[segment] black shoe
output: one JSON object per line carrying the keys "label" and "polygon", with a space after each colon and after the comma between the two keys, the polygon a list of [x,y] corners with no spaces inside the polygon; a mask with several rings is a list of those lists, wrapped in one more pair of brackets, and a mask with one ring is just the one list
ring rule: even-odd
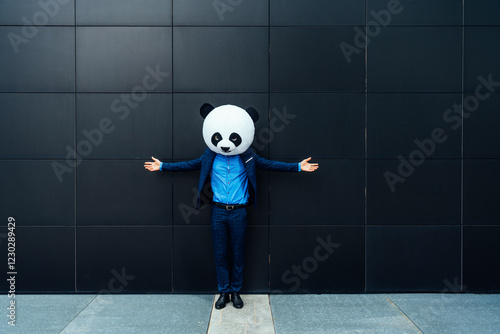
{"label": "black shoe", "polygon": [[231,295],[231,300],[235,308],[240,309],[242,308],[244,304],[243,301],[240,296],[238,292],[232,292]]}
{"label": "black shoe", "polygon": [[216,309],[220,309],[224,308],[229,301],[230,301],[229,294],[230,293],[221,293],[219,299],[216,301],[215,306]]}

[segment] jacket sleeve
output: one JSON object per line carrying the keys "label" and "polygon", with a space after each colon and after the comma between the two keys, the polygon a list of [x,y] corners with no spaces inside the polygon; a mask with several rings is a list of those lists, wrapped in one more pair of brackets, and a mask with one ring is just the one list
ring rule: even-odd
{"label": "jacket sleeve", "polygon": [[254,158],[256,159],[256,167],[263,170],[272,171],[298,172],[299,170],[299,163],[290,163],[271,160],[266,159],[257,155],[258,154],[254,154]]}
{"label": "jacket sleeve", "polygon": [[160,171],[190,171],[197,170],[201,169],[202,161],[202,157],[192,160],[179,162],[171,163],[162,162],[160,166]]}

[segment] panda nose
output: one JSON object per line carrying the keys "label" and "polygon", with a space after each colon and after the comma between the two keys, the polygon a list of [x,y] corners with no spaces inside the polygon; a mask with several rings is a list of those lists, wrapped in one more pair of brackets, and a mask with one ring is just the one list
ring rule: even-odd
{"label": "panda nose", "polygon": [[230,148],[231,147],[221,147],[221,148],[224,152],[228,152]]}

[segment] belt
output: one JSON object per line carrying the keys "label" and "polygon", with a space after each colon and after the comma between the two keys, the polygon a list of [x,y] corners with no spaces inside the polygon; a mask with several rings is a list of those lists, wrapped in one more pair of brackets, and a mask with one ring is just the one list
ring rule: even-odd
{"label": "belt", "polygon": [[248,204],[225,204],[217,202],[212,202],[213,205],[218,207],[223,208],[227,210],[232,210],[240,208],[243,208],[248,206]]}

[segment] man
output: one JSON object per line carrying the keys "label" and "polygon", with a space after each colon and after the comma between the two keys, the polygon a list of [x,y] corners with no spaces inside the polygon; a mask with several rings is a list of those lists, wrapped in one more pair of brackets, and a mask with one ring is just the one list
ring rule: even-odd
{"label": "man", "polygon": [[[244,256],[244,249],[247,221],[247,213],[245,208],[256,202],[256,168],[271,171],[281,171],[294,172],[299,171],[312,172],[318,169],[318,163],[309,163],[310,157],[298,163],[288,163],[269,160],[258,156],[250,147],[253,140],[255,130],[253,124],[258,118],[257,112],[252,107],[245,110],[235,106],[227,105],[216,108],[204,103],[200,111],[205,120],[203,126],[203,137],[208,147],[200,158],[189,161],[173,163],[165,163],[153,157],[153,162],[145,162],[145,168],[150,171],[184,171],[201,170],[198,188],[198,208],[200,203],[200,194],[206,182],[210,180],[213,193],[211,227],[215,258],[218,288],[221,295],[214,306],[218,309],[224,308],[228,302],[232,301],[234,308],[242,308],[244,304],[239,294],[243,280]],[[231,251],[233,261],[230,276],[227,260],[228,236],[230,237]]]}

